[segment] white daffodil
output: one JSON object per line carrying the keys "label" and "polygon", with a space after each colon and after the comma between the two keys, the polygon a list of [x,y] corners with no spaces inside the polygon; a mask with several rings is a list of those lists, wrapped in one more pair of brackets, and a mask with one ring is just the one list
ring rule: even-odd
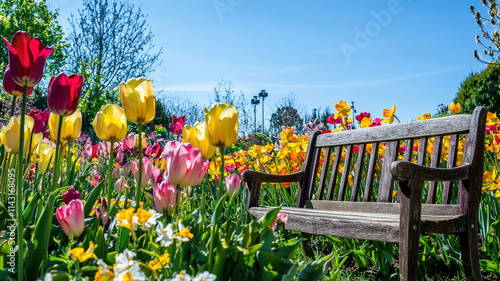
{"label": "white daffodil", "polygon": [[143,228],[146,232],[147,231],[153,226],[156,225],[157,219],[161,217],[163,215],[159,213],[152,209],[147,210],[153,214],[154,215],[150,217],[143,226]]}
{"label": "white daffodil", "polygon": [[174,237],[174,232],[172,228],[172,224],[168,224],[165,228],[162,223],[163,222],[159,221],[157,227],[156,225],[156,230],[158,237],[155,242],[160,242],[162,246],[167,247],[173,243]]}
{"label": "white daffodil", "polygon": [[116,257],[114,268],[114,274],[115,276],[114,281],[129,280],[142,281],[146,281],[146,275],[142,272],[140,267],[138,263],[134,259],[136,254],[126,248],[122,253],[119,253]]}
{"label": "white daffodil", "polygon": [[179,274],[175,275],[172,279],[167,279],[170,281],[191,281],[192,279],[192,277],[190,275],[182,273],[184,272],[182,270]]}
{"label": "white daffodil", "polygon": [[198,273],[192,280],[193,281],[215,281],[217,278],[217,276],[208,272],[209,271],[206,271],[202,273]]}

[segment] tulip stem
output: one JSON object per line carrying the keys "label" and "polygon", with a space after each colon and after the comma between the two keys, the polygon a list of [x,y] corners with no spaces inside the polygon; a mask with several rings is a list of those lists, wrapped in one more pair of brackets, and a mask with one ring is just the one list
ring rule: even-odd
{"label": "tulip stem", "polygon": [[59,162],[60,139],[62,128],[63,120],[63,116],[58,115],[59,117],[58,127],[57,132],[56,147],[56,151],[54,167],[53,173],[52,186],[51,191],[54,191],[57,187],[58,178],[59,174],[59,170],[60,160]]}
{"label": "tulip stem", "polygon": [[10,117],[13,117],[14,115],[15,106],[16,102],[17,96],[13,96],[12,101],[11,109],[10,113]]}
{"label": "tulip stem", "polygon": [[139,208],[141,191],[141,187],[140,189],[142,178],[142,168],[143,164],[142,157],[142,124],[138,124],[138,147],[139,153],[137,165],[138,165],[138,175],[136,191],[136,201],[135,212]]}
{"label": "tulip stem", "polygon": [[18,248],[17,255],[17,259],[18,281],[24,281],[24,263],[23,259],[24,255],[23,230],[23,209],[22,205],[23,201],[23,189],[24,183],[23,174],[24,147],[25,119],[26,103],[28,86],[24,84],[23,93],[21,114],[20,127],[20,131],[19,144],[17,164],[18,164],[17,171],[17,181],[16,198],[15,202],[16,208],[17,234],[17,244]]}
{"label": "tulip stem", "polygon": [[67,185],[69,185],[70,181],[69,175],[70,177],[71,161],[71,141],[68,141],[67,146],[68,144],[67,155],[67,164],[66,162],[67,168],[66,176],[67,180]]}
{"label": "tulip stem", "polygon": [[224,182],[225,178],[224,174],[225,168],[225,151],[224,147],[220,147],[221,160],[220,173],[220,179],[219,188],[218,192],[217,201],[222,197],[224,189]]}
{"label": "tulip stem", "polygon": [[112,204],[109,202],[111,202],[112,184],[112,173],[114,165],[113,166],[114,156],[114,151],[113,153],[114,146],[114,142],[110,142],[110,153],[109,157],[108,176],[108,189],[107,198],[108,204]]}

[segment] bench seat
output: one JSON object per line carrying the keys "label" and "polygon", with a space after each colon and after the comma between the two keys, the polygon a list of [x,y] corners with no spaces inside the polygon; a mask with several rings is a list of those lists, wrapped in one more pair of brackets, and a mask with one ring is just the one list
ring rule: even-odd
{"label": "bench seat", "polygon": [[[400,218],[399,213],[383,212],[376,212],[377,208],[381,203],[373,202],[362,203],[365,206],[371,206],[373,211],[369,212],[364,209],[359,210],[356,208],[359,202],[342,202],[344,206],[344,210],[325,210],[291,207],[282,207],[280,210],[288,215],[288,221],[286,225],[286,229],[300,232],[324,235],[340,236],[348,238],[373,240],[389,242],[399,242]],[[423,214],[421,217],[421,229],[422,233],[443,233],[450,234],[464,232],[466,223],[466,215],[449,215]],[[272,207],[266,206],[250,208],[249,212],[259,218],[263,217]],[[350,203],[354,203],[350,212],[345,207]],[[399,203],[382,203],[383,204],[399,207]]]}

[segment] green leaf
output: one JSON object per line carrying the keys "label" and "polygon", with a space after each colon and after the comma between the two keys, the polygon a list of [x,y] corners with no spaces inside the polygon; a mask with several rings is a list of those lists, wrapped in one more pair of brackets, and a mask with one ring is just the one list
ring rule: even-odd
{"label": "green leaf", "polygon": [[273,223],[281,209],[281,205],[280,207],[274,208],[267,212],[265,216],[262,217],[259,221],[261,228],[269,227]]}
{"label": "green leaf", "polygon": [[121,227],[119,238],[118,251],[118,252],[122,252],[128,246],[130,239],[129,233],[129,229],[125,228],[126,227]]}
{"label": "green leaf", "polygon": [[313,262],[309,264],[302,270],[297,278],[297,281],[312,281],[319,280],[325,275],[328,264],[332,258],[334,253],[331,253],[331,254]]}
{"label": "green leaf", "polygon": [[282,258],[290,258],[295,252],[299,247],[301,243],[304,239],[301,238],[291,245],[278,248],[273,250],[274,254]]}
{"label": "green leaf", "polygon": [[104,182],[105,181],[101,181],[92,191],[87,197],[86,200],[84,208],[84,213],[86,216],[91,212],[92,208],[97,200],[100,193],[100,191]]}

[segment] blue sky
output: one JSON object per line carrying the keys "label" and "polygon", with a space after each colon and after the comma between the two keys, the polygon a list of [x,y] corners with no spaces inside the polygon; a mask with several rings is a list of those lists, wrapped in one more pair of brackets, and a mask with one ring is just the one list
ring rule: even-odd
{"label": "blue sky", "polygon": [[[456,93],[461,82],[470,72],[483,70],[485,65],[473,59],[473,50],[479,47],[473,38],[479,31],[469,10],[470,4],[480,5],[480,1],[427,1],[421,0],[343,1],[319,0],[315,1],[209,0],[137,0],[151,24],[155,45],[163,47],[162,65],[151,75],[155,88],[166,93],[189,96],[204,105],[208,104],[208,95],[221,77],[232,82],[238,94],[242,90],[249,99],[263,88],[269,93],[265,110],[268,119],[276,102],[291,93],[298,95],[297,103],[310,112],[315,108],[333,107],[339,100],[354,101],[358,113],[368,111],[375,117],[381,117],[383,108],[397,107],[396,115],[403,121],[409,121],[427,112],[435,113],[438,103],[449,104]],[[81,0],[46,0],[50,7],[60,9],[60,24],[68,28],[67,18],[81,6]]]}

